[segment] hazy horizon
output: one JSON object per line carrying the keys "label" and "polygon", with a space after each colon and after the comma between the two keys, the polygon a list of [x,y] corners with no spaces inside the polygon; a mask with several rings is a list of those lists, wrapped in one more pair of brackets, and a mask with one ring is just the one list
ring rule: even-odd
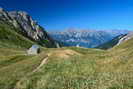
{"label": "hazy horizon", "polygon": [[[71,26],[70,28],[62,29],[45,29],[49,32],[58,32],[71,31],[130,31],[128,32],[132,31],[131,32],[133,31],[132,29],[84,29],[80,28],[82,29],[77,28],[71,29]],[[45,28],[45,27],[44,26],[44,28]]]}

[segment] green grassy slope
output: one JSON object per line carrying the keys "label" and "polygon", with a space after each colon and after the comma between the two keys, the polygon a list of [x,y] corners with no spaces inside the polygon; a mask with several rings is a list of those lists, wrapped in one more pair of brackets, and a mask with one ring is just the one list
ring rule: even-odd
{"label": "green grassy slope", "polygon": [[15,86],[17,81],[23,77],[31,73],[33,72],[31,71],[34,71],[41,62],[46,56],[44,53],[40,54],[36,56],[32,56],[28,55],[30,56],[26,55],[26,54],[25,50],[20,49],[8,48],[0,48],[0,89],[14,89],[14,85]]}
{"label": "green grassy slope", "polygon": [[21,35],[16,32],[15,30],[18,30],[14,28],[14,27],[7,23],[3,21],[0,21],[0,47],[10,47],[10,48],[14,47],[17,48],[15,47],[20,48],[27,48],[31,46],[33,44],[35,44],[33,42]]}
{"label": "green grassy slope", "polygon": [[3,21],[0,21],[0,89],[13,89],[14,86],[19,79],[32,72],[41,62],[46,56],[45,54],[40,54],[36,56],[31,56],[26,54],[26,50],[34,44],[36,44],[30,40],[19,34],[17,33],[18,29],[16,29],[11,25],[10,24]]}
{"label": "green grassy slope", "polygon": [[[26,51],[25,48],[27,48],[33,44],[33,42],[20,35],[13,30],[15,29],[9,26],[11,25],[0,22],[0,27],[0,89],[133,89],[133,70],[132,72],[133,66],[133,48],[132,43],[133,45],[133,39],[131,39],[123,43],[122,44],[111,49],[106,51],[106,50],[93,49],[79,48],[74,47],[66,48],[42,48],[40,54],[35,56],[26,55]],[[33,71],[40,65],[42,61],[48,55],[49,55],[47,63],[42,66],[38,71],[34,72]]]}
{"label": "green grassy slope", "polygon": [[[133,76],[132,68],[133,61],[132,56],[130,56],[132,52],[132,50],[128,51],[125,52],[126,49],[132,47],[131,45],[127,47],[126,48],[125,43],[123,43],[123,44],[108,51],[93,49],[74,48],[74,47],[70,48],[52,49],[45,49],[40,55],[36,56],[26,56],[24,55],[22,56],[25,52],[21,50],[16,50],[8,49],[3,52],[3,49],[0,50],[3,54],[0,55],[1,59],[0,64],[0,77],[1,75],[0,84],[0,89],[9,89],[14,87],[14,86],[18,89],[132,89],[133,87],[133,80],[132,82]],[[71,56],[68,58],[63,58],[56,56],[49,56],[49,59],[47,63],[38,71],[29,75],[29,73],[35,69],[40,63],[43,56],[45,57],[44,54],[59,50],[62,52],[62,50],[69,50],[67,49],[73,50],[83,55],[75,55]],[[127,43],[132,43],[133,41],[133,40],[132,40]],[[6,53],[10,53],[8,55],[8,57]]]}
{"label": "green grassy slope", "polygon": [[[71,49],[83,55],[74,55],[68,58],[62,58],[55,56],[49,57],[49,59],[48,63],[43,66],[39,71],[21,79],[17,85],[16,86],[17,89],[133,89],[133,70],[132,72],[133,66],[133,52],[132,47],[133,39],[130,40],[122,44],[121,45],[107,51],[105,51],[94,49],[73,48],[62,48],[65,49]],[[53,49],[50,50],[53,51]]]}

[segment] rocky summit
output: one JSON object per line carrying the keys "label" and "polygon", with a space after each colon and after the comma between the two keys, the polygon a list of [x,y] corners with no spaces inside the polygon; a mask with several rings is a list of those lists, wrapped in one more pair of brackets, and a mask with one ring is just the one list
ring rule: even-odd
{"label": "rocky summit", "polygon": [[18,30],[15,31],[30,39],[31,40],[36,42],[39,43],[39,44],[45,46],[43,45],[50,47],[56,47],[57,43],[48,35],[44,28],[40,26],[37,22],[32,19],[32,17],[25,12],[21,11],[12,11],[10,12],[6,11],[2,8],[0,8],[0,21],[2,21],[13,26],[13,27]]}

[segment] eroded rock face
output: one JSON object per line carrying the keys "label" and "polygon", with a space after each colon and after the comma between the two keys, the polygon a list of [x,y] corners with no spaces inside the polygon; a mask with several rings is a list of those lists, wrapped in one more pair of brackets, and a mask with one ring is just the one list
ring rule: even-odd
{"label": "eroded rock face", "polygon": [[47,44],[51,43],[49,44],[52,45],[56,47],[56,42],[53,40],[52,39],[47,33],[44,28],[41,27],[37,22],[33,20],[31,16],[29,16],[26,12],[18,11],[14,11],[8,12],[1,8],[0,9],[0,20],[8,22],[14,26],[15,28],[19,28],[20,31],[17,32],[19,32],[25,36],[31,39],[32,40],[36,41],[40,43],[42,46],[44,43],[45,42],[50,42]]}

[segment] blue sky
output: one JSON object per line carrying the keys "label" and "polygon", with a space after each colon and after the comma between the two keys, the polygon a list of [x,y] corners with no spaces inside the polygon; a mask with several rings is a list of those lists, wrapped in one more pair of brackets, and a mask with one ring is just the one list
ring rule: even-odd
{"label": "blue sky", "polygon": [[114,29],[125,29],[132,30],[133,28],[133,0],[0,0],[0,6],[10,11],[13,10],[20,10],[25,11],[27,12],[45,28],[48,30],[52,31],[53,30],[63,30],[69,28],[88,29],[99,29],[103,30]]}

